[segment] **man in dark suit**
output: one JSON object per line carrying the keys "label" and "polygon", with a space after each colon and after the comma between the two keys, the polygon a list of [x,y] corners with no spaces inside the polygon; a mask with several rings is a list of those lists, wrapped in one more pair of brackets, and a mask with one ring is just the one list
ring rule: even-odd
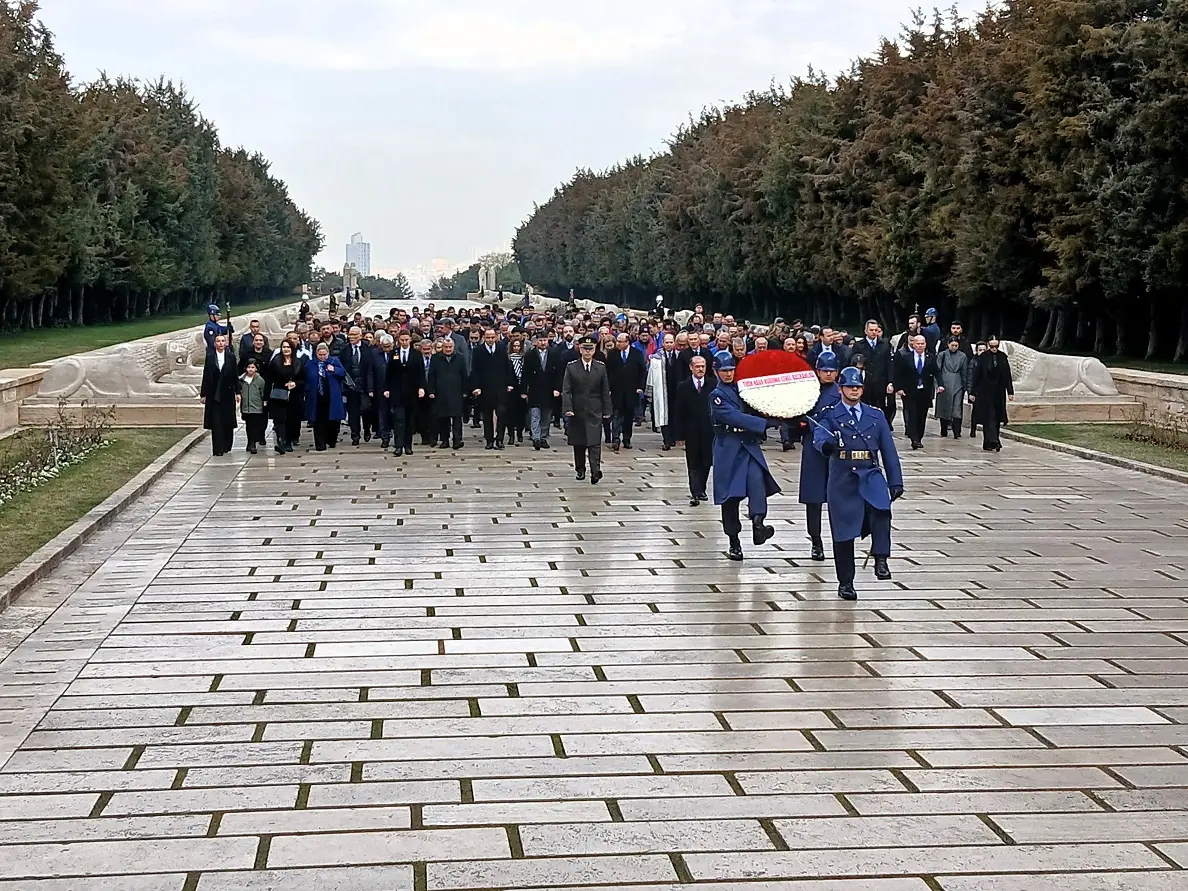
{"label": "man in dark suit", "polygon": [[394,341],[390,335],[385,332],[379,335],[376,345],[369,352],[365,380],[365,389],[371,402],[371,412],[376,431],[380,437],[383,449],[388,449],[391,438],[391,402],[387,385],[387,369],[392,360]]}
{"label": "man in dark suit", "polygon": [[903,400],[907,435],[914,449],[921,449],[928,410],[933,402],[937,369],[935,356],[928,351],[926,337],[921,333],[910,337],[908,352],[897,353],[894,360],[894,384],[896,392]]}
{"label": "man in dark suit", "polygon": [[[362,330],[357,327],[351,327],[348,332],[347,341],[336,354],[348,375],[343,387],[348,424],[351,432],[352,445],[358,446],[360,443],[362,420],[365,405],[364,401],[367,369],[370,364],[370,347],[362,341]],[[368,429],[367,440],[371,438]]]}
{"label": "man in dark suit", "polygon": [[630,338],[627,333],[619,333],[616,338],[616,349],[609,353],[606,362],[613,409],[612,432],[612,450],[618,452],[621,444],[630,450],[635,414],[646,383],[647,361],[641,352],[631,347]]}
{"label": "man in dark suit", "polygon": [[851,352],[849,348],[839,342],[836,332],[830,327],[826,326],[822,328],[820,336],[809,351],[807,360],[814,369],[818,359],[823,353],[832,352],[837,358],[839,368],[843,368],[851,364]]}
{"label": "man in dark suit", "polygon": [[534,347],[526,353],[523,362],[524,383],[530,426],[534,449],[548,448],[548,437],[555,398],[559,397],[564,369],[559,349],[552,343],[547,331],[542,328],[537,332]]}
{"label": "man in dark suit", "polygon": [[453,339],[443,338],[441,352],[435,354],[430,362],[427,378],[427,391],[433,406],[433,414],[438,423],[439,448],[451,447],[455,450],[462,448],[463,408],[469,377],[463,357],[456,354]]}
{"label": "man in dark suit", "polygon": [[493,328],[489,328],[482,334],[482,342],[473,350],[469,388],[475,407],[482,420],[487,450],[504,450],[504,445],[501,435],[497,438],[494,420],[495,413],[502,410],[510,388],[510,370],[506,350],[498,341],[498,332]]}
{"label": "man in dark suit", "polygon": [[862,397],[863,403],[881,409],[890,425],[895,419],[896,409],[895,389],[893,383],[893,351],[890,343],[884,339],[881,324],[876,320],[869,320],[866,324],[864,337],[856,342],[853,349],[853,356],[863,356],[865,361],[864,372],[864,386]]}
{"label": "man in dark suit", "polygon": [[585,478],[588,457],[591,483],[597,485],[603,476],[601,466],[602,421],[612,415],[610,389],[605,365],[595,360],[596,339],[588,334],[579,341],[579,360],[569,363],[564,373],[562,389],[562,411],[568,419],[567,442],[573,447],[576,478],[580,481]]}
{"label": "man in dark suit", "polygon": [[386,367],[385,389],[388,396],[394,445],[394,456],[413,455],[413,435],[418,425],[418,406],[425,395],[426,377],[426,368],[424,356],[412,346],[409,331],[401,331],[396,346]]}
{"label": "man in dark suit", "polygon": [[685,442],[685,453],[690,489],[690,506],[697,506],[703,501],[708,501],[706,486],[712,466],[713,426],[709,410],[709,397],[717,381],[707,376],[708,363],[704,357],[697,355],[690,360],[691,378],[680,383],[677,387],[673,415],[677,440]]}
{"label": "man in dark suit", "polygon": [[217,457],[230,451],[236,427],[236,408],[239,392],[239,382],[235,358],[228,346],[228,335],[218,334],[212,339],[212,349],[207,353],[199,393],[204,409],[204,428],[211,430],[212,454]]}

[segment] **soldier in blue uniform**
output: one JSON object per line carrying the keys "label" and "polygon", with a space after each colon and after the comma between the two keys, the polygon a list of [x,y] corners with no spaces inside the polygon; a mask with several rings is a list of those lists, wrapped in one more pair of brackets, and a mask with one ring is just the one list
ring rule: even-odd
{"label": "soldier in blue uniform", "polygon": [[770,423],[766,418],[746,412],[734,382],[735,359],[728,351],[721,351],[715,356],[714,365],[720,383],[710,394],[710,412],[713,429],[713,472],[715,504],[721,505],[723,529],[729,540],[728,558],[735,561],[742,561],[743,554],[739,538],[742,528],[739,513],[741,501],[746,497],[752,525],[754,545],[761,545],[774,535],[775,529],[764,523],[767,513],[767,497],[782,491],[768,469],[761,448],[762,437]]}
{"label": "soldier in blue uniform", "polygon": [[[799,503],[806,505],[806,521],[811,543],[811,560],[821,562],[826,560],[822,538],[822,506],[827,500],[827,483],[829,472],[829,459],[813,447],[814,435],[812,423],[805,420],[799,483]],[[839,362],[836,355],[831,352],[821,354],[816,361],[816,373],[821,385],[820,395],[809,416],[819,423],[822,417],[841,401],[841,394],[836,382],[839,371]]]}
{"label": "soldier in blue uniform", "polygon": [[204,338],[208,352],[214,351],[214,338],[220,335],[226,335],[230,344],[230,335],[233,329],[229,321],[225,324],[219,321],[220,310],[217,304],[211,303],[208,307],[208,320],[204,328]]}
{"label": "soldier in blue uniform", "polygon": [[[839,598],[852,601],[858,599],[855,587],[855,539],[871,536],[876,578],[886,581],[892,577],[887,564],[891,547],[891,506],[904,492],[900,461],[885,417],[879,409],[862,403],[863,379],[859,369],[847,368],[840,375],[841,402],[823,413],[814,428],[814,447],[830,460],[827,488],[827,497]],[[880,459],[886,470],[886,477],[880,466]]]}

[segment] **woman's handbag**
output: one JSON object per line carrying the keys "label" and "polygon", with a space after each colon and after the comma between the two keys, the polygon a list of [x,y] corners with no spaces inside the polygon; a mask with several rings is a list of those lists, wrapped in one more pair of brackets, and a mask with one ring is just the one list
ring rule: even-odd
{"label": "woman's handbag", "polygon": [[278,387],[272,389],[269,395],[269,400],[274,401],[287,402],[290,397],[290,392],[287,388]]}

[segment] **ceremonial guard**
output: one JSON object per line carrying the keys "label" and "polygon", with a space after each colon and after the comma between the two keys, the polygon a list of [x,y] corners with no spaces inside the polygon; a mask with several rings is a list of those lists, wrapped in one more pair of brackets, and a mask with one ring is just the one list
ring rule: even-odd
{"label": "ceremonial guard", "polygon": [[220,335],[226,336],[229,342],[233,329],[229,320],[226,324],[219,321],[220,310],[217,304],[208,304],[208,320],[205,325],[203,335],[206,346],[207,352],[212,352],[215,348],[214,342],[216,337]]}
{"label": "ceremonial guard", "polygon": [[746,412],[734,382],[735,360],[729,352],[722,351],[715,357],[714,364],[719,382],[710,395],[710,415],[714,425],[713,456],[714,502],[722,507],[722,527],[729,540],[728,558],[735,561],[742,561],[743,553],[739,539],[742,528],[739,513],[741,501],[746,497],[753,530],[753,543],[760,546],[774,535],[775,529],[764,523],[767,513],[767,498],[782,491],[768,469],[761,447],[761,440],[769,424],[765,418]]}
{"label": "ceremonial guard", "polygon": [[[803,449],[800,467],[799,488],[799,503],[806,505],[806,521],[811,543],[811,560],[821,562],[826,559],[822,539],[822,506],[827,500],[827,484],[829,473],[829,459],[813,447],[814,431],[811,421],[806,421],[803,437]],[[839,365],[838,357],[831,353],[821,353],[816,361],[816,373],[821,386],[821,394],[808,416],[820,424],[823,415],[830,412],[841,400],[841,394],[836,382],[838,377]]]}
{"label": "ceremonial guard", "polygon": [[[845,600],[856,600],[854,539],[871,536],[876,578],[886,581],[892,577],[887,563],[891,547],[891,506],[904,492],[900,462],[885,415],[877,408],[862,403],[863,381],[859,369],[845,368],[840,377],[841,401],[821,414],[819,421],[813,425],[815,448],[829,459],[827,494],[835,567],[839,584],[838,595]],[[886,476],[879,464],[885,465]]]}

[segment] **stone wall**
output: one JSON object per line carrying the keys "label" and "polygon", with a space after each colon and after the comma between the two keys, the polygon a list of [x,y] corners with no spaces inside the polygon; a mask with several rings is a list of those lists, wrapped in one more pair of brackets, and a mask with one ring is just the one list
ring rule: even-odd
{"label": "stone wall", "polygon": [[1179,375],[1120,368],[1110,368],[1111,375],[1120,393],[1134,397],[1157,414],[1170,413],[1188,416],[1188,375]]}
{"label": "stone wall", "polygon": [[37,394],[46,369],[35,368],[33,369],[12,369],[0,370],[0,433],[16,427],[20,422],[20,409],[22,401]]}

